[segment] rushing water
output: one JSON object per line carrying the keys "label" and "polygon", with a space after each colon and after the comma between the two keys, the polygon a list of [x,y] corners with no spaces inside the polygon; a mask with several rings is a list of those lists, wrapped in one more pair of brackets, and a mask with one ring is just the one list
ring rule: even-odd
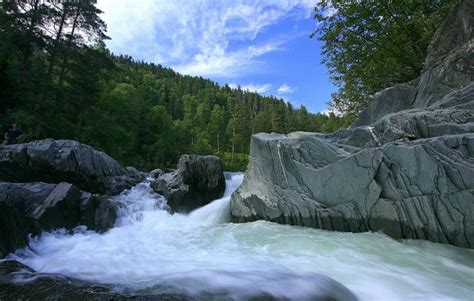
{"label": "rushing water", "polygon": [[227,182],[227,188],[224,197],[187,215],[176,214],[172,215],[163,209],[164,200],[150,190],[146,182],[117,197],[117,201],[126,204],[114,228],[103,234],[98,234],[79,227],[73,235],[60,231],[45,234],[39,239],[30,240],[30,249],[20,250],[13,257],[40,272],[61,274],[97,283],[114,284],[118,290],[130,290],[154,287],[158,290],[168,292],[178,291],[193,295],[197,295],[203,292],[228,295],[238,299],[254,293],[270,293],[275,296],[299,300],[312,297],[315,290],[321,289],[320,274],[326,275],[343,284],[363,300],[466,300],[474,298],[474,251],[421,241],[396,241],[380,233],[363,233],[359,234],[330,232],[308,228],[286,226],[262,221],[244,224],[229,223],[229,205],[230,195],[242,181],[242,175],[234,174]]}

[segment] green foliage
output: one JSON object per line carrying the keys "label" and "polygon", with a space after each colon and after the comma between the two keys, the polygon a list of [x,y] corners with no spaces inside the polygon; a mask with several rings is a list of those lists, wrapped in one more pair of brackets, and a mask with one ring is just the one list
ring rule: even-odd
{"label": "green foliage", "polygon": [[219,153],[215,153],[216,156],[220,157],[223,163],[223,167],[225,171],[243,171],[247,168],[249,160],[249,155],[247,154],[238,153],[234,153],[234,160],[232,163],[232,153],[228,152],[223,152]]}
{"label": "green foliage", "polygon": [[348,125],[346,119],[333,115],[311,114],[303,107],[296,109],[282,100],[226,86],[222,87],[211,81],[198,77],[184,76],[159,65],[137,62],[126,56],[112,56],[102,43],[106,39],[105,25],[99,18],[100,11],[85,0],[63,4],[53,4],[35,0],[31,4],[8,2],[0,13],[0,122],[4,127],[15,121],[25,133],[24,140],[48,138],[77,140],[104,151],[124,164],[131,165],[144,170],[173,166],[183,153],[216,154],[223,158],[226,170],[242,170],[246,168],[251,135],[260,131],[286,133],[298,130],[322,132],[332,131]]}
{"label": "green foliage", "polygon": [[213,149],[209,141],[206,136],[207,136],[207,133],[199,133],[196,141],[191,147],[191,152],[195,154],[202,155],[208,155],[213,153]]}
{"label": "green foliage", "polygon": [[318,29],[312,34],[325,43],[323,48],[324,62],[329,68],[333,82],[339,87],[339,91],[333,95],[331,106],[337,111],[354,116],[370,104],[372,95],[396,83],[405,82],[418,77],[423,67],[423,63],[427,53],[427,48],[433,34],[441,22],[458,0],[406,1],[399,0],[359,1],[321,0],[315,8],[315,18],[318,22]]}

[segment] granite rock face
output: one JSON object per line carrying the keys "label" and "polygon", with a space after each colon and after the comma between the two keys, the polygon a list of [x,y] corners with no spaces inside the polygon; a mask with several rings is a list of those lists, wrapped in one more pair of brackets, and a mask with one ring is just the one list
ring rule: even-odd
{"label": "granite rock face", "polygon": [[474,78],[473,1],[462,1],[440,27],[433,40],[423,73],[415,80],[389,88],[377,94],[371,107],[361,114],[360,119],[349,129],[325,135],[313,133],[271,134],[256,134],[252,138],[249,166],[242,185],[231,197],[231,214],[235,222],[244,222],[262,219],[288,224],[307,226],[330,230],[356,232],[381,230],[395,238],[425,239],[474,249]]}
{"label": "granite rock face", "polygon": [[222,164],[220,158],[212,156],[184,155],[180,157],[177,170],[167,173],[161,173],[158,178],[151,185],[154,191],[163,195],[166,199],[169,206],[176,211],[188,211],[206,205],[211,201],[220,198],[224,194],[225,188],[225,179]]}
{"label": "granite rock face", "polygon": [[464,247],[474,248],[474,134],[453,135],[407,142],[393,142],[377,148],[368,148],[353,154],[348,153],[317,135],[306,133],[294,133],[287,136],[275,134],[259,134],[252,137],[251,160],[243,184],[232,196],[231,211],[234,222],[244,222],[262,219],[287,224],[306,226],[330,230],[356,232],[383,230],[387,234],[396,238],[424,239]]}
{"label": "granite rock face", "polygon": [[124,168],[116,161],[106,154],[98,151],[89,146],[70,140],[55,140],[47,139],[23,144],[0,146],[0,181],[25,183],[30,182],[41,182],[52,183],[69,182],[81,189],[92,193],[109,194],[115,195],[144,180],[145,175],[131,168]]}

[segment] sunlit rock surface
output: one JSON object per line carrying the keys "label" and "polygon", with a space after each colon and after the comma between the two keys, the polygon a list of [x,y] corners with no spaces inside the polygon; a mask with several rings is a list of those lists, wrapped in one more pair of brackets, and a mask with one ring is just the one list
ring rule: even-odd
{"label": "sunlit rock surface", "polygon": [[144,179],[145,175],[131,168],[125,168],[105,153],[98,151],[87,145],[71,140],[58,140],[46,139],[23,144],[0,146],[0,181],[25,183],[30,182],[40,182],[53,183],[68,182],[73,184],[82,190],[93,193],[108,194],[116,194],[131,187]]}
{"label": "sunlit rock surface", "polygon": [[[249,166],[242,185],[231,197],[231,214],[234,221],[244,222],[262,219],[286,224],[301,225],[331,230],[357,232],[382,230],[393,237],[423,239],[474,249],[474,80],[473,1],[465,1],[454,10],[435,35],[425,69],[419,78],[409,83],[396,85],[377,94],[372,106],[363,112],[352,128],[326,135],[312,133],[272,134],[257,134],[252,137]],[[450,44],[442,37],[450,37],[456,41]]]}

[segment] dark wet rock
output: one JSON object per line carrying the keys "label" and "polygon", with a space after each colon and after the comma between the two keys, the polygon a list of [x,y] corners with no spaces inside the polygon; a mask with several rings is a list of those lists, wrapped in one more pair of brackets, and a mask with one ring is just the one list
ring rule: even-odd
{"label": "dark wet rock", "polygon": [[72,140],[55,140],[47,139],[23,144],[0,146],[0,181],[25,183],[26,182],[37,182],[56,183],[65,182],[72,183],[80,189],[91,193],[110,194],[119,194],[123,189],[128,189],[137,183],[144,180],[144,174],[132,169],[125,168],[105,153],[95,150],[91,147]]}
{"label": "dark wet rock", "polygon": [[21,263],[14,260],[7,260],[5,261],[0,261],[0,300],[105,300],[161,300],[165,301],[186,300],[190,300],[189,297],[177,294],[173,294],[141,292],[117,293],[112,285],[106,285],[96,284],[76,279],[55,274],[49,274],[37,273],[29,267]]}
{"label": "dark wet rock", "polygon": [[138,170],[134,167],[129,167],[131,166],[127,167],[126,168],[129,176],[131,177],[139,180],[142,181],[147,177],[147,174],[144,172]]}
{"label": "dark wet rock", "polygon": [[114,195],[144,180],[147,175],[131,167],[125,168],[106,154],[95,150],[89,146],[81,144],[75,141],[48,139],[29,143],[7,146],[0,146],[0,182],[0,191],[0,258],[18,248],[26,247],[29,233],[34,236],[39,235],[43,231],[48,231],[60,228],[71,229],[79,225],[85,225],[90,229],[102,232],[111,228],[114,224],[117,217],[118,204],[111,201],[110,195],[103,196],[93,195],[89,192]]}
{"label": "dark wet rock", "polygon": [[307,226],[330,230],[356,232],[381,230],[395,238],[423,239],[474,249],[474,78],[473,1],[463,1],[440,28],[433,41],[425,69],[419,78],[409,83],[396,85],[377,94],[371,107],[361,114],[361,118],[349,129],[325,135],[313,133],[271,134],[257,134],[252,137],[249,166],[242,185],[231,197],[231,214],[234,221],[243,222],[261,219],[287,224]]}
{"label": "dark wet rock", "polygon": [[[235,293],[230,293],[223,290],[219,293],[205,292],[191,295],[187,292],[169,287],[164,288],[158,287],[136,290],[131,290],[124,287],[115,287],[111,285],[97,284],[55,274],[48,274],[38,273],[29,267],[15,260],[0,261],[0,300],[171,300],[236,300]],[[347,301],[358,300],[355,295],[343,285],[329,277],[319,274],[314,274],[310,277],[314,280],[314,293],[304,300],[324,301],[329,300],[343,300]],[[238,294],[238,300],[288,300],[281,296],[275,296],[267,292],[253,293],[243,291]]]}
{"label": "dark wet rock", "polygon": [[164,173],[165,172],[161,169],[157,169],[150,171],[150,173],[149,173],[152,178],[155,179],[156,179]]}
{"label": "dark wet rock", "polygon": [[96,198],[98,204],[95,213],[94,225],[93,230],[100,232],[105,232],[113,227],[118,217],[118,211],[123,207],[123,203],[115,201],[112,197],[108,196],[101,196]]}
{"label": "dark wet rock", "polygon": [[90,193],[81,191],[71,184],[67,183],[54,184],[40,183],[29,183],[25,184],[0,182],[0,258],[17,249],[26,246],[28,242],[28,234],[39,235],[42,231],[46,231],[61,228],[71,229],[81,224],[87,225],[92,228],[91,221],[94,220],[95,208],[95,199]]}
{"label": "dark wet rock", "polygon": [[178,165],[178,169],[172,172],[161,174],[151,185],[154,191],[163,195],[167,200],[168,205],[173,209],[177,211],[186,211],[203,206],[211,201],[222,197],[225,190],[225,179],[222,164],[220,158],[213,156],[183,155],[180,159]]}
{"label": "dark wet rock", "polygon": [[63,228],[69,230],[81,225],[98,232],[104,232],[113,227],[118,217],[118,210],[124,205],[110,196],[98,196],[80,190],[72,184],[66,183],[53,184],[43,183],[14,183],[0,182],[0,259],[17,249],[27,246],[29,236],[38,236],[43,231],[49,231]]}

